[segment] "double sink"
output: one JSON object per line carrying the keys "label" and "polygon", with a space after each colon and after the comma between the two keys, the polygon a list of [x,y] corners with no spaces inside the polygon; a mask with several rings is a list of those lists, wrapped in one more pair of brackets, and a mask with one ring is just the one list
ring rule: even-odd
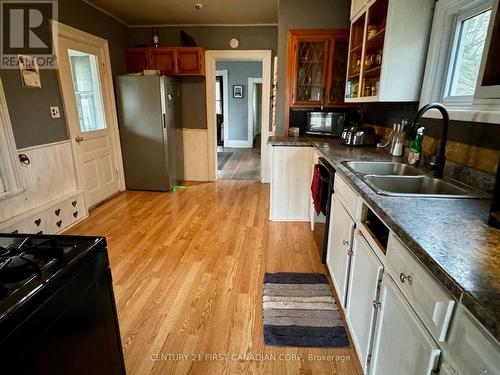
{"label": "double sink", "polygon": [[480,191],[454,180],[443,178],[441,179],[425,175],[421,170],[406,164],[395,162],[369,161],[351,161],[347,162],[343,162],[347,167],[357,174],[379,195],[410,197],[429,198],[489,198],[486,194]]}

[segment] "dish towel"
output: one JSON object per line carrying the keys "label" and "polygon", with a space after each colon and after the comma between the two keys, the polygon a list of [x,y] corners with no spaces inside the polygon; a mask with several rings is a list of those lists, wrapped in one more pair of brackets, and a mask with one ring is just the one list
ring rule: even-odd
{"label": "dish towel", "polygon": [[311,191],[314,208],[317,215],[319,215],[321,208],[322,189],[320,168],[318,164],[317,163],[314,167],[313,177],[311,187]]}

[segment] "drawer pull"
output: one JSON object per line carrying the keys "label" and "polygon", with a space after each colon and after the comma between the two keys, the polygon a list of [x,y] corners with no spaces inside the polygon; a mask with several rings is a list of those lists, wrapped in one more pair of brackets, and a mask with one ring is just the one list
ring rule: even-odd
{"label": "drawer pull", "polygon": [[411,286],[412,282],[412,276],[410,275],[405,275],[404,273],[400,273],[400,277],[399,277],[401,282],[404,283],[406,282],[404,281],[408,281],[408,282]]}
{"label": "drawer pull", "polygon": [[59,216],[61,212],[61,210],[59,209],[57,209],[54,211],[56,216]]}
{"label": "drawer pull", "polygon": [[62,224],[62,220],[60,220],[56,222],[57,227],[60,228]]}
{"label": "drawer pull", "polygon": [[75,211],[73,214],[73,215],[76,219],[78,215],[78,211]]}
{"label": "drawer pull", "polygon": [[76,207],[77,203],[76,199],[75,201],[71,201],[73,202],[71,203],[73,207]]}
{"label": "drawer pull", "polygon": [[382,305],[381,303],[376,301],[377,300],[373,300],[372,304],[373,304],[374,309],[380,309]]}
{"label": "drawer pull", "polygon": [[40,226],[41,222],[41,219],[39,218],[37,219],[36,219],[34,223],[37,225],[35,226]]}

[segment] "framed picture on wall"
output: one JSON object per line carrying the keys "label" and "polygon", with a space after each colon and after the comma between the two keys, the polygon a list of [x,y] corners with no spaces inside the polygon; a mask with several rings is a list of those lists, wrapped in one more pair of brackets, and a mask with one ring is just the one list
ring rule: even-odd
{"label": "framed picture on wall", "polygon": [[243,85],[233,85],[233,98],[243,98]]}

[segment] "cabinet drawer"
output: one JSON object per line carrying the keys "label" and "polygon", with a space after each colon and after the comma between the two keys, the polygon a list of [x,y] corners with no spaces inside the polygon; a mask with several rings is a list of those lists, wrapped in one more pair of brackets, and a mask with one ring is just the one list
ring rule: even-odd
{"label": "cabinet drawer", "polygon": [[449,337],[449,352],[456,367],[457,372],[462,375],[471,374],[500,374],[500,345],[486,330],[469,312],[465,307],[459,305],[452,324]]}
{"label": "cabinet drawer", "polygon": [[417,313],[419,317],[435,339],[439,342],[445,341],[450,321],[455,304],[454,300],[424,268],[422,264],[417,260],[395,235],[391,234],[389,241],[387,253],[387,268],[389,273],[403,293],[406,298]]}
{"label": "cabinet drawer", "polygon": [[343,204],[353,219],[358,219],[358,195],[337,172],[335,175],[334,192],[337,197]]}

